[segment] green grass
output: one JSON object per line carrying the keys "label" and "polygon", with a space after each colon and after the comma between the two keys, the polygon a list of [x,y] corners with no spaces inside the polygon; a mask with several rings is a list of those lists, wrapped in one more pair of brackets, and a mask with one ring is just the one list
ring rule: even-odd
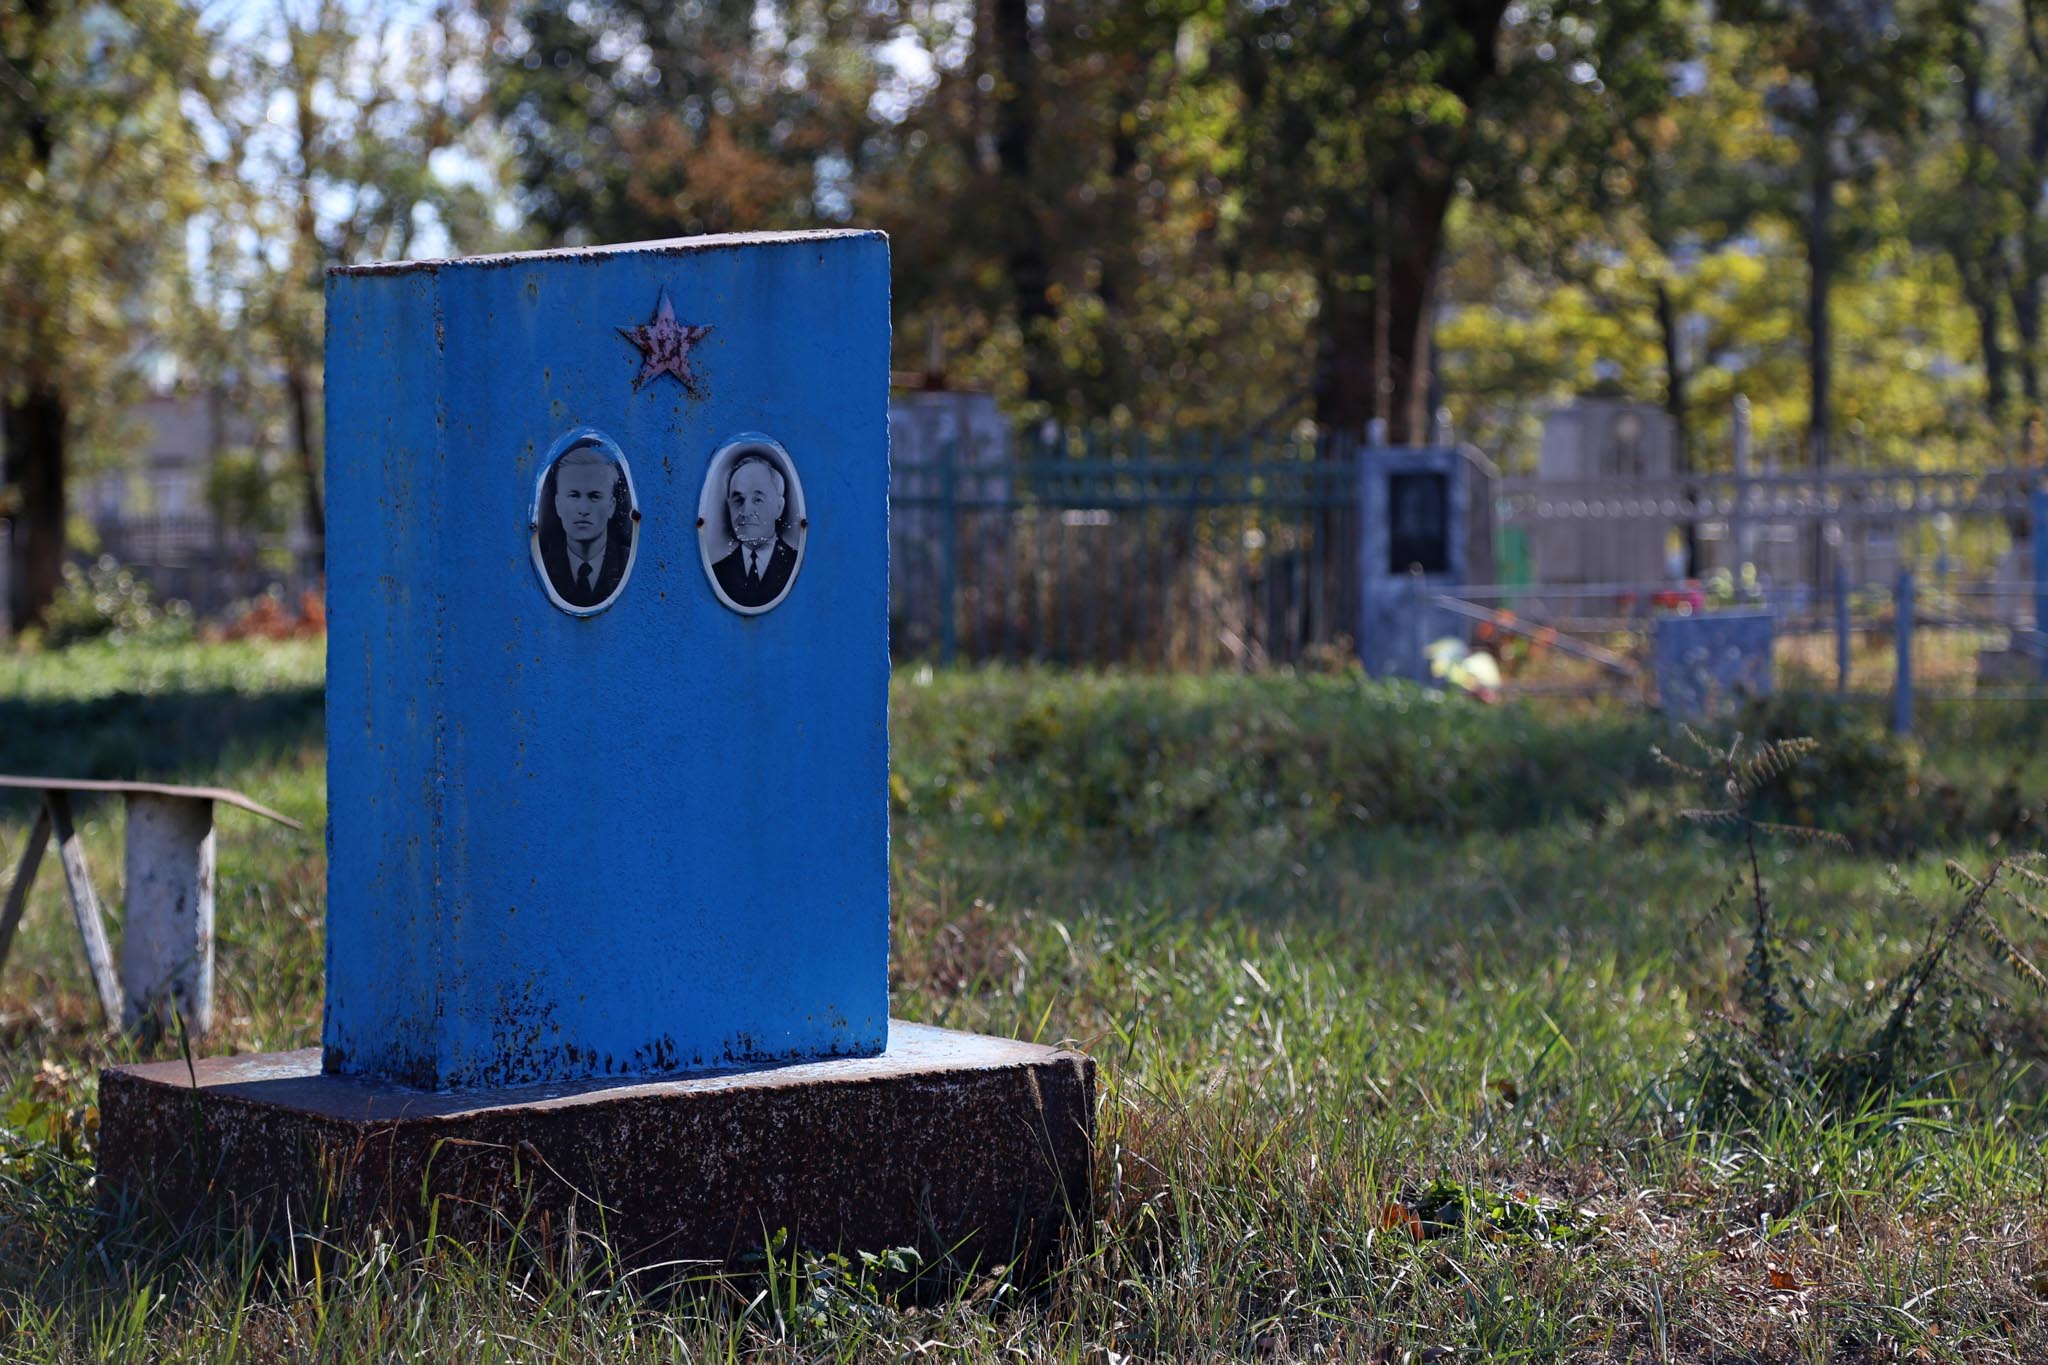
{"label": "green grass", "polygon": [[[968,1282],[947,1302],[914,1307],[831,1273],[721,1278],[655,1296],[538,1255],[456,1246],[298,1255],[296,1270],[221,1247],[156,1244],[89,1211],[93,1068],[132,1052],[100,1034],[54,877],[44,874],[0,992],[0,1359],[906,1359],[1139,1359],[2036,1360],[2048,1357],[2048,1206],[2038,1007],[2017,999],[1982,1047],[1906,1098],[1832,1120],[1777,1116],[1736,1132],[1696,1124],[1684,1067],[1708,1011],[1733,1009],[1739,926],[1703,918],[1726,877],[1729,849],[1683,824],[1648,751],[1675,738],[1653,719],[1618,711],[1488,708],[1341,677],[1127,678],[998,671],[900,675],[895,692],[894,1010],[900,1017],[1086,1046],[1102,1073],[1095,1248],[1043,1291]],[[1816,728],[1831,748],[1776,799],[1855,834],[1865,852],[1772,851],[1767,870],[1818,996],[1851,1001],[1915,946],[1924,927],[1879,894],[1888,861],[1927,896],[1941,895],[1938,858],[2040,843],[2044,708],[1949,708],[1929,715],[1925,748],[1886,741],[1875,721],[1793,704],[1744,720],[1759,731]],[[236,785],[317,827],[323,797],[317,645],[0,656],[0,771],[148,772]],[[220,841],[220,1023],[208,1051],[305,1046],[317,1041],[324,864],[318,839],[228,814]],[[90,807],[87,840],[103,878],[119,865],[119,808]],[[0,842],[18,848],[27,807],[0,804]],[[1447,1196],[1483,1216],[1440,1217]]]}

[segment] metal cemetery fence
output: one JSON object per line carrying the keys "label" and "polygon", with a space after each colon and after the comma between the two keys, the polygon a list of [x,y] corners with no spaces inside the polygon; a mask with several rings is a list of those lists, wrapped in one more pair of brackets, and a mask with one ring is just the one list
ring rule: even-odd
{"label": "metal cemetery fence", "polygon": [[1357,443],[1286,438],[1148,443],[1145,439],[1057,434],[1030,441],[1016,458],[992,458],[988,449],[948,442],[930,459],[897,459],[892,466],[891,646],[899,659],[1044,661],[1070,664],[1249,668],[1302,661],[1321,649],[1348,653],[1356,613]]}
{"label": "metal cemetery fence", "polygon": [[1665,583],[1558,585],[1476,585],[1430,597],[1445,618],[1460,621],[1474,644],[1502,660],[1509,692],[1521,695],[1616,696],[1648,702],[1657,700],[1649,648],[1659,621],[1675,615],[1722,610],[1764,610],[1772,619],[1775,690],[1888,703],[1905,729],[1915,699],[2048,699],[2048,644],[2034,624],[2043,617],[2033,586],[1948,582],[1936,575],[1906,569],[1887,582],[1867,582],[1841,574],[1831,589],[1819,594],[1804,585],[1779,586],[1721,601]]}
{"label": "metal cemetery fence", "polygon": [[[1968,473],[1882,472],[1626,481],[1600,487],[1503,480],[1497,502],[1505,526],[1526,534],[1539,571],[1516,583],[1469,585],[1433,595],[1433,607],[1502,659],[1511,690],[1655,697],[1649,646],[1662,620],[1747,610],[1768,614],[1775,689],[1888,701],[1896,726],[1909,728],[1915,698],[2048,698],[2048,546],[2031,528],[2048,524],[2048,493],[2037,491],[2035,470],[1998,470]],[[1678,526],[1690,526],[1726,567],[1694,580],[1558,581],[1543,569],[1596,570],[1655,561],[1659,543]],[[1803,573],[1821,554],[1835,566],[1823,582]]]}
{"label": "metal cemetery fence", "polygon": [[100,551],[145,576],[158,598],[185,600],[201,618],[217,615],[233,603],[256,597],[278,586],[290,601],[319,582],[322,569],[317,556],[295,544],[296,537],[231,529],[210,517],[163,516],[124,519],[99,526]]}
{"label": "metal cemetery fence", "polygon": [[[1472,583],[1415,592],[1430,614],[1415,643],[1455,633],[1501,660],[1510,692],[1655,696],[1649,645],[1660,618],[1731,608],[1766,609],[1772,618],[1777,687],[1863,697],[1924,696],[2048,696],[2038,600],[2048,566],[2021,564],[2036,470],[1723,474],[1581,482],[1501,477],[1469,454],[1475,485],[1467,534]],[[1349,661],[1361,620],[1360,475],[1375,452],[1344,438],[1186,439],[1161,444],[1139,437],[1053,432],[1016,443],[905,440],[892,469],[891,628],[895,656],[939,662],[1005,660],[1146,667],[1233,668]],[[1674,546],[1691,557],[1694,579],[1669,571]]]}

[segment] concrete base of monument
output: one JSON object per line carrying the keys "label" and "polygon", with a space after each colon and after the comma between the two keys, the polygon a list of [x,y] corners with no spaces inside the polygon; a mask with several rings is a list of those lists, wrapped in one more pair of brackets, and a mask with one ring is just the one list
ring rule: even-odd
{"label": "concrete base of monument", "polygon": [[689,1261],[738,1266],[758,1257],[780,1229],[794,1246],[821,1251],[917,1246],[928,1258],[987,1270],[1002,1263],[1034,1276],[1055,1263],[1069,1227],[1087,1228],[1092,1192],[1094,1064],[1077,1052],[893,1021],[883,1055],[673,1080],[591,1083],[445,1095],[321,1074],[318,1050],[112,1067],[100,1079],[100,1197],[180,1228],[222,1227],[352,1238],[380,1229],[417,1236],[433,1217],[438,1234],[475,1240],[515,1224],[546,1239],[569,1229],[600,1235],[625,1267]]}

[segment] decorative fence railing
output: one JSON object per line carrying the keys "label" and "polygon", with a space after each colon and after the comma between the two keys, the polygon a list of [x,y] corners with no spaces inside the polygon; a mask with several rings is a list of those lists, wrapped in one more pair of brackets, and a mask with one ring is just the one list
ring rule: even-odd
{"label": "decorative fence railing", "polygon": [[2022,467],[1978,471],[1850,470],[1825,473],[1770,473],[1739,476],[1724,472],[1648,478],[1565,480],[1528,477],[1501,478],[1496,490],[1503,523],[1663,519],[1682,521],[1784,519],[1891,522],[1944,515],[2023,514],[2040,471]]}

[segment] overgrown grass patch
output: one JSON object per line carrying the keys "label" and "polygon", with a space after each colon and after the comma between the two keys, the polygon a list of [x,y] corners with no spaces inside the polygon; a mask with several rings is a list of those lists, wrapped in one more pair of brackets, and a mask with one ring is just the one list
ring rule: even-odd
{"label": "overgrown grass patch", "polygon": [[[1001,672],[900,676],[895,693],[894,1011],[901,1017],[1088,1047],[1103,1068],[1093,1246],[1048,1288],[980,1275],[938,1305],[901,1303],[847,1266],[798,1261],[744,1277],[703,1276],[666,1292],[606,1275],[601,1247],[572,1260],[533,1248],[437,1246],[258,1256],[249,1247],[154,1243],[92,1211],[93,1068],[130,1047],[101,1037],[56,880],[45,873],[0,990],[0,1359],[1007,1359],[1038,1360],[2030,1360],[2048,1358],[2048,1168],[2035,1006],[2015,999],[2010,1034],[1969,1041],[1908,1092],[1841,1113],[1770,1111],[1742,1123],[1703,1124],[1688,1067],[1711,1013],[1739,1011],[1740,930],[1707,914],[1728,875],[1728,842],[1683,824],[1649,749],[1673,738],[1656,720],[1627,712],[1489,708],[1341,677],[1130,678]],[[1942,893],[1940,859],[2037,844],[2040,762],[2023,746],[2038,717],[1931,716],[1925,745],[1891,745],[1865,716],[1833,721],[1869,751],[1806,771],[1775,798],[1863,837],[1863,852],[1775,848],[1765,864],[1796,971],[1820,998],[1850,1002],[1924,941],[1922,920],[1882,892],[1887,863],[1927,898]],[[315,823],[322,819],[317,647],[80,651],[0,662],[0,771],[47,770],[109,752],[49,721],[86,714],[126,732],[152,773],[221,780]],[[317,1041],[324,867],[319,839],[227,817],[221,824],[221,1050],[305,1046]],[[118,806],[89,807],[87,841],[103,878],[119,869]],[[157,725],[197,696],[222,718],[189,739]],[[1958,795],[1938,819],[1901,782]],[[0,839],[18,848],[25,808],[0,806]]]}

